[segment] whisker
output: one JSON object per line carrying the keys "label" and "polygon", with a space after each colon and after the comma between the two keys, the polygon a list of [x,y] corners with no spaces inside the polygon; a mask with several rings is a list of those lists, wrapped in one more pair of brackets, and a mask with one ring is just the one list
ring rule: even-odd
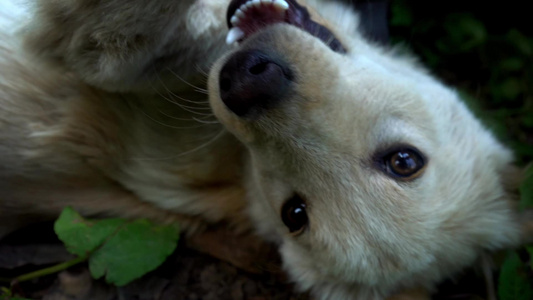
{"label": "whisker", "polygon": [[198,118],[193,117],[191,118],[200,123],[207,124],[220,124],[220,123],[216,118],[212,121],[206,121],[198,119]]}
{"label": "whisker", "polygon": [[171,69],[167,67],[167,70],[170,72],[179,79],[183,82],[191,87],[193,87],[195,90],[196,91],[200,93],[208,94],[208,90],[197,86],[187,81],[182,78],[176,73]]}
{"label": "whisker", "polygon": [[195,111],[192,109],[197,109],[192,107],[186,106],[170,98],[163,95],[158,91],[156,90],[157,93],[163,98],[169,102],[176,105],[182,109],[188,112],[199,115],[204,116],[209,116],[213,114],[207,114]]}
{"label": "whisker", "polygon": [[171,91],[168,91],[170,95],[181,100],[185,102],[196,104],[209,104],[209,101],[207,100],[196,101],[184,98],[176,94]]}
{"label": "whisker", "polygon": [[195,119],[191,117],[192,118],[181,118],[173,116],[170,115],[166,113],[162,110],[158,110],[159,113],[165,116],[174,120],[185,121],[189,122],[196,121]]}
{"label": "whisker", "polygon": [[173,156],[161,158],[130,158],[130,160],[147,161],[168,160],[175,159],[198,151],[214,142],[222,136],[226,131],[227,130],[223,129],[219,132],[213,137],[208,141],[192,149]]}
{"label": "whisker", "polygon": [[210,115],[197,118],[198,117],[185,118],[181,118],[173,116],[170,115],[161,110],[158,110],[158,112],[167,117],[175,120],[191,122],[195,122],[206,123],[206,124],[210,121],[204,121],[206,120],[212,117],[213,117],[213,120],[216,120],[216,118],[214,118],[214,114],[210,114]]}
{"label": "whisker", "polygon": [[161,125],[162,126],[175,129],[189,129],[202,127],[206,125],[207,124],[203,124],[194,126],[175,126],[167,124],[164,123],[154,118],[141,109],[139,109],[145,116],[156,123]]}
{"label": "whisker", "polygon": [[[198,109],[200,108],[186,106],[164,95],[153,85],[152,81],[148,81],[156,93],[164,99],[171,103],[176,105],[186,111],[195,114],[204,116],[211,115],[213,115],[194,111],[194,109]],[[163,86],[167,91],[170,95],[179,98],[183,100],[186,100],[173,93],[169,90],[169,89],[160,78],[158,74],[157,78],[158,77]],[[210,110],[210,108],[202,108],[202,110]],[[188,102],[192,102],[194,101],[187,100]]]}
{"label": "whisker", "polygon": [[201,74],[205,76],[204,81],[205,79],[207,83],[207,80],[209,76],[209,75],[208,71],[203,70],[201,66],[198,64],[196,64],[195,69],[199,72],[197,73]]}
{"label": "whisker", "polygon": [[[157,78],[161,83],[169,95],[170,95],[179,99],[185,102],[187,102],[197,104],[205,104],[209,102],[208,100],[199,101],[195,101],[184,98],[174,93],[165,83],[160,77],[156,67],[153,63],[154,72],[157,76]],[[167,68],[172,74],[176,75],[173,71],[168,68]],[[158,91],[152,84],[151,80],[150,83],[155,90]],[[180,78],[182,81],[184,80]]]}

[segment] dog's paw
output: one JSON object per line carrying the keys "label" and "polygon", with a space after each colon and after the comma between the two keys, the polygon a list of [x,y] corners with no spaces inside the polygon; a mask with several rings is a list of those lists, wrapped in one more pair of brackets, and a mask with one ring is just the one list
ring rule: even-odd
{"label": "dog's paw", "polygon": [[219,42],[223,37],[224,32],[222,1],[203,0],[191,1],[129,1],[123,0],[98,2],[83,0],[75,1],[39,1],[36,5],[35,15],[30,28],[26,31],[25,44],[30,51],[75,73],[89,84],[111,91],[127,91],[140,88],[144,89],[155,80],[162,80],[166,73],[174,73],[174,77],[186,78],[198,72],[198,67],[205,68],[217,57],[224,48],[224,44]]}

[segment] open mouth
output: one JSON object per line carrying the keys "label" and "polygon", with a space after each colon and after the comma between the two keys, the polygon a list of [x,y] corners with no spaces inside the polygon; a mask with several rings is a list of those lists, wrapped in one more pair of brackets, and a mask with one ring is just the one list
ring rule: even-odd
{"label": "open mouth", "polygon": [[311,20],[310,15],[306,8],[300,5],[294,0],[233,0],[228,7],[227,16],[227,20],[230,30],[225,41],[229,44],[237,42],[241,42],[252,35],[256,32],[270,25],[278,23],[286,23],[297,27],[320,39],[334,51],[342,53],[346,53],[346,50],[333,34],[332,32],[325,27]]}

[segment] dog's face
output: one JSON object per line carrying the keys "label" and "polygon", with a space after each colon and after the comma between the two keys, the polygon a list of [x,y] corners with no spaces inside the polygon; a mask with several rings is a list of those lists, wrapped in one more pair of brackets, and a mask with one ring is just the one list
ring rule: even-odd
{"label": "dog's face", "polygon": [[328,7],[314,7],[332,21],[328,24],[292,0],[278,1],[253,4],[233,0],[228,12],[228,21],[232,26],[228,41],[240,40],[238,48],[219,60],[211,71],[209,85],[211,104],[216,115],[227,128],[246,145],[250,152],[249,182],[251,214],[261,232],[279,242],[285,268],[301,287],[321,289],[322,295],[339,296],[352,293],[362,286],[379,287],[386,292],[403,286],[428,285],[458,270],[473,261],[481,249],[492,249],[515,243],[519,235],[500,179],[511,160],[511,154],[492,138],[459,101],[457,95],[406,59],[397,57],[364,41],[361,37],[336,25]]}

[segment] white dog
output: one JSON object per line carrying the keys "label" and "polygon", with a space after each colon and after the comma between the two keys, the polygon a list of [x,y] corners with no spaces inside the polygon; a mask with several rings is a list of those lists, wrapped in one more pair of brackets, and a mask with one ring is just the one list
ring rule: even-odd
{"label": "white dog", "polygon": [[[38,219],[55,217],[67,204],[88,215],[115,215],[181,222],[186,226],[225,221],[240,229],[253,227],[267,239],[278,244],[286,271],[302,290],[311,290],[318,299],[380,299],[418,287],[430,291],[436,283],[472,264],[481,253],[519,245],[527,235],[514,208],[514,184],[520,172],[512,166],[512,156],[468,111],[455,92],[441,84],[410,59],[369,43],[357,31],[357,15],[336,2],[281,0],[228,1],[200,0],[163,1],[113,0],[41,1],[37,1],[25,25],[25,15],[2,14],[4,29],[0,34],[0,205],[1,233]],[[214,62],[209,78],[209,104],[205,92],[205,73]],[[10,30],[21,23],[23,31]],[[211,115],[211,108],[222,125]]]}

